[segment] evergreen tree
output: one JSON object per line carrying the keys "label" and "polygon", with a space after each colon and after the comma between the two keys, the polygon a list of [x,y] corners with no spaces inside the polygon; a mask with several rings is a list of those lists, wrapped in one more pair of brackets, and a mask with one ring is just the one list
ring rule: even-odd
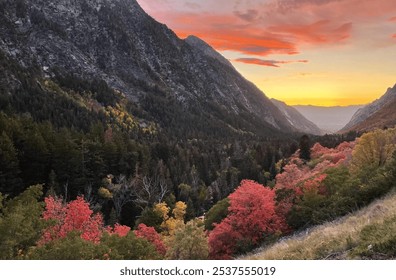
{"label": "evergreen tree", "polygon": [[309,161],[311,159],[310,146],[310,140],[308,136],[307,135],[303,135],[300,139],[299,146],[300,151],[299,152],[299,158],[305,161]]}
{"label": "evergreen tree", "polygon": [[20,193],[22,183],[19,177],[19,163],[16,150],[11,140],[4,131],[0,136],[0,191],[6,194],[16,195]]}

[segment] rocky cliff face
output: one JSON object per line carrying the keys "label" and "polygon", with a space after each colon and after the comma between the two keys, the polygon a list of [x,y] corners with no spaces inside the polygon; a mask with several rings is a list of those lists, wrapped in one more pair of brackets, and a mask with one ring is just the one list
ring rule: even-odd
{"label": "rocky cliff face", "polygon": [[377,128],[381,128],[389,126],[394,126],[396,123],[396,85],[392,88],[388,88],[385,94],[380,98],[371,103],[357,111],[354,115],[349,123],[340,131],[341,133],[351,131],[353,130],[358,131],[364,131],[371,130]]}
{"label": "rocky cliff face", "polygon": [[295,130],[276,106],[257,88],[238,73],[229,62],[205,43],[196,37],[189,37],[185,40],[181,40],[166,26],[155,21],[143,11],[135,0],[59,0],[55,1],[41,0],[0,0],[0,48],[6,55],[26,67],[34,65],[39,67],[45,77],[50,78],[71,74],[87,80],[102,79],[112,88],[120,91],[158,121],[161,126],[170,127],[177,124],[151,113],[146,98],[154,96],[169,100],[184,114],[193,114],[204,123],[216,122],[233,131],[252,133],[281,130],[288,132]]}
{"label": "rocky cliff face", "polygon": [[289,122],[295,129],[304,133],[316,135],[321,135],[325,133],[316,125],[303,116],[298,110],[291,106],[289,106],[285,103],[281,101],[275,99],[271,99],[271,100],[286,117]]}

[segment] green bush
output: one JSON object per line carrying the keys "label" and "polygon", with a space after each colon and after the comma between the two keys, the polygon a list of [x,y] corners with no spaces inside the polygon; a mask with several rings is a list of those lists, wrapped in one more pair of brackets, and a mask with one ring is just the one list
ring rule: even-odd
{"label": "green bush", "polygon": [[22,258],[26,254],[30,247],[34,246],[39,239],[45,226],[45,222],[41,218],[41,214],[44,208],[42,202],[40,202],[43,192],[41,184],[30,187],[18,196],[12,199],[8,200],[0,194],[0,259],[13,259]]}
{"label": "green bush", "polygon": [[80,237],[80,233],[76,232],[71,232],[67,237],[58,239],[41,246],[38,246],[30,250],[26,257],[27,259],[36,260],[90,260],[105,259],[108,252],[108,247],[101,244],[99,245],[93,243],[85,240]]}
{"label": "green bush", "polygon": [[296,202],[287,218],[288,224],[295,229],[303,228],[333,220],[338,217],[345,215],[356,210],[362,205],[359,180],[358,180],[351,176],[348,170],[345,166],[327,169],[326,172],[327,176],[322,183],[325,188],[325,193],[319,193],[318,190],[314,190],[306,191],[300,199]]}
{"label": "green bush", "polygon": [[120,260],[152,260],[161,259],[161,257],[158,253],[154,245],[145,239],[141,238],[137,238],[131,230],[126,237],[120,237],[117,235],[106,235],[102,238],[101,242],[101,246],[106,246],[108,249],[108,253],[109,259]]}
{"label": "green bush", "polygon": [[137,238],[132,231],[126,237],[120,237],[115,234],[111,235],[105,234],[102,238],[100,243],[96,244],[90,241],[87,241],[81,238],[79,233],[75,232],[72,232],[65,237],[50,242],[44,245],[31,248],[26,257],[27,259],[40,260],[98,260],[102,259],[119,260],[151,260],[160,259],[160,257],[152,244],[146,240],[141,238]]}
{"label": "green bush", "polygon": [[174,235],[171,239],[168,245],[169,247],[167,254],[167,259],[199,260],[203,260],[208,258],[209,253],[208,242],[206,234],[203,225],[199,225],[196,221],[190,221],[184,226],[176,230]]}
{"label": "green bush", "polygon": [[214,228],[213,224],[215,223],[219,223],[227,216],[228,212],[228,208],[230,205],[229,200],[230,199],[226,198],[224,199],[219,201],[206,213],[205,218],[205,227],[207,230],[211,230]]}

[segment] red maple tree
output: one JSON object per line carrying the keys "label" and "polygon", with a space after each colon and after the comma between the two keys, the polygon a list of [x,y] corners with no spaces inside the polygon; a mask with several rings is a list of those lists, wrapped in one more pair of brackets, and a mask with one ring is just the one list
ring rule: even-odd
{"label": "red maple tree", "polygon": [[127,236],[131,229],[130,227],[116,223],[114,226],[114,227],[107,226],[105,229],[107,233],[108,233],[111,235],[115,234],[119,236],[119,237],[123,237]]}
{"label": "red maple tree", "polygon": [[256,245],[269,235],[284,232],[287,228],[286,223],[283,217],[278,215],[275,208],[275,191],[267,188],[251,180],[244,180],[236,191],[229,195],[230,205],[227,216],[223,221],[216,225],[214,229],[209,235],[210,254],[212,258],[221,259],[225,259],[229,258],[240,248],[245,246]]}
{"label": "red maple tree", "polygon": [[160,234],[158,234],[154,227],[149,227],[144,224],[139,224],[137,228],[134,232],[137,237],[139,238],[143,238],[147,240],[153,244],[156,249],[158,253],[164,256],[166,253],[166,248],[161,238]]}
{"label": "red maple tree", "polygon": [[39,244],[44,244],[56,239],[66,237],[68,233],[75,231],[79,232],[81,237],[86,240],[98,243],[102,234],[103,226],[103,217],[99,214],[93,214],[93,211],[89,207],[89,203],[84,200],[83,197],[79,197],[75,200],[71,201],[65,205],[60,199],[50,196],[45,198],[45,210],[43,214],[43,219],[48,220],[53,220],[55,224],[45,229]]}

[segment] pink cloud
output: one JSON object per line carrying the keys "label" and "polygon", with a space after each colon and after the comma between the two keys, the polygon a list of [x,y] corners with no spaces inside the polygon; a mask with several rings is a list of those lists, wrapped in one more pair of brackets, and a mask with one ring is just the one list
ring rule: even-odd
{"label": "pink cloud", "polygon": [[[183,38],[192,34],[201,38],[216,49],[221,51],[230,50],[239,52],[250,55],[260,55],[264,56],[272,54],[298,54],[297,46],[282,35],[277,35],[254,26],[249,27],[242,23],[233,15],[212,15],[206,14],[202,15],[190,14],[179,14],[174,16],[173,22],[176,27],[175,31],[178,36]],[[193,30],[190,29],[192,26]]]}
{"label": "pink cloud", "polygon": [[301,43],[323,44],[324,43],[337,43],[346,39],[350,37],[350,33],[352,28],[352,23],[345,23],[336,27],[331,21],[327,20],[322,20],[306,25],[281,25],[269,27],[268,30],[278,33],[295,36],[294,37]]}
{"label": "pink cloud", "polygon": [[251,64],[263,66],[274,67],[280,67],[279,64],[301,63],[307,63],[310,61],[306,60],[300,60],[288,61],[270,60],[266,60],[254,58],[239,58],[234,60],[234,61],[243,63],[247,64]]}
{"label": "pink cloud", "polygon": [[277,0],[258,1],[220,0],[215,1],[203,0],[197,2],[190,0],[170,0],[166,1],[154,0],[137,0],[149,8],[148,13],[169,26],[178,36],[182,38],[192,35],[198,36],[220,51],[235,51],[244,54],[266,56],[274,54],[281,54],[292,55],[300,53],[308,44],[312,47],[325,45],[354,44],[356,40],[354,29],[363,29],[367,22],[390,18],[396,21],[396,6],[393,0]]}

